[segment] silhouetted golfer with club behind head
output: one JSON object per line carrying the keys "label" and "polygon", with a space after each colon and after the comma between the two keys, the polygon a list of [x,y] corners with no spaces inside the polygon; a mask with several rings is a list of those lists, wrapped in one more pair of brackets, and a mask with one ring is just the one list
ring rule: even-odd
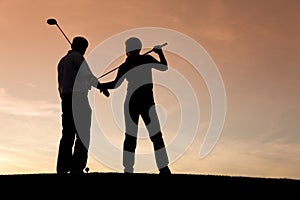
{"label": "silhouetted golfer with club behind head", "polygon": [[71,46],[71,50],[59,61],[57,70],[58,74],[58,88],[61,99],[62,119],[62,135],[60,140],[58,154],[56,170],[59,174],[71,173],[72,174],[79,174],[83,173],[87,163],[90,138],[91,117],[92,111],[88,99],[88,91],[93,87],[99,89],[105,96],[109,97],[109,93],[106,89],[101,88],[97,78],[92,73],[84,57],[85,52],[88,46],[88,42],[84,37],[78,36],[73,39]]}
{"label": "silhouetted golfer with club behind head", "polygon": [[124,104],[125,126],[125,137],[123,145],[123,164],[125,173],[134,173],[135,153],[137,142],[137,137],[139,116],[141,116],[146,126],[155,151],[155,157],[157,166],[161,174],[171,174],[167,152],[165,146],[158,117],[157,115],[153,93],[152,70],[153,69],[164,71],[168,69],[167,62],[160,46],[154,47],[153,51],[159,55],[160,62],[150,55],[141,55],[140,53],[142,46],[141,40],[135,37],[132,37],[125,41],[127,59],[119,66],[117,75],[114,81],[99,84],[104,88],[111,89],[118,88],[125,79],[128,81],[126,98]]}

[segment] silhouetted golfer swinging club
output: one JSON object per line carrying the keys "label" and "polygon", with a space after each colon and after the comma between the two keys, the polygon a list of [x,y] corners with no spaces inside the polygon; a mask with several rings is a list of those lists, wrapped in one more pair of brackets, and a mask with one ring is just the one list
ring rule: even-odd
{"label": "silhouetted golfer swinging club", "polygon": [[[52,18],[50,18],[47,20],[47,24],[52,25],[56,25],[67,40],[71,46],[71,43],[67,36],[65,34],[58,24],[56,19]],[[99,79],[105,76],[118,69],[120,67],[116,67],[118,68],[115,68],[104,74],[97,78],[98,79]],[[167,42],[164,43],[158,46],[161,48],[167,45]],[[144,55],[145,55],[152,52],[154,50],[152,49],[143,54]]]}

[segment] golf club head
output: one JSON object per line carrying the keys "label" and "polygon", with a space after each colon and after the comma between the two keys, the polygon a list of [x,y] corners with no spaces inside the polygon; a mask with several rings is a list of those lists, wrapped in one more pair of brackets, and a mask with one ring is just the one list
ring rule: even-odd
{"label": "golf club head", "polygon": [[52,18],[51,18],[47,20],[47,24],[52,25],[57,25],[57,23],[56,19]]}

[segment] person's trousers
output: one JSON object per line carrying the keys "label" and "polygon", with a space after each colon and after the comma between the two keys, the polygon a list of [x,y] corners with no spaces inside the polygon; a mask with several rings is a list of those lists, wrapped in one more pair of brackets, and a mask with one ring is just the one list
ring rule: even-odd
{"label": "person's trousers", "polygon": [[142,97],[135,95],[137,96],[128,97],[125,102],[124,106],[125,122],[126,129],[125,134],[125,138],[123,144],[123,160],[124,172],[132,173],[134,170],[135,156],[135,152],[137,144],[137,137],[139,116],[141,116],[145,124],[154,148],[154,152],[156,163],[158,170],[169,165],[169,161],[159,121],[155,106],[154,99],[152,93],[143,93]]}
{"label": "person's trousers", "polygon": [[88,157],[88,151],[90,139],[91,115],[91,109],[89,103],[88,98],[86,93],[70,94],[63,95],[61,100],[62,116],[62,133],[59,145],[58,155],[57,162],[57,173],[66,173],[71,172],[78,173],[82,172],[86,166]]}

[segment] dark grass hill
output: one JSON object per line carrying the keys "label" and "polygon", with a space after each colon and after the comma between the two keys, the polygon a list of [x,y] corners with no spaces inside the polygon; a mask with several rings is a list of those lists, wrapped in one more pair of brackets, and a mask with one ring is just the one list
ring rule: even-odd
{"label": "dark grass hill", "polygon": [[271,198],[275,197],[287,199],[299,199],[300,195],[300,180],[281,178],[265,178],[243,177],[208,175],[177,174],[167,175],[136,173],[137,174],[110,173],[93,173],[79,175],[35,174],[0,175],[0,188],[2,196],[9,195],[9,199],[16,197],[26,199],[38,197],[40,199],[50,199],[54,198],[59,199],[64,196],[71,198],[75,197],[81,198],[112,199],[121,198],[127,199],[131,198],[148,199],[157,199],[170,197],[175,198],[194,199],[213,198],[233,198],[244,199],[255,198],[260,199],[263,197]]}

